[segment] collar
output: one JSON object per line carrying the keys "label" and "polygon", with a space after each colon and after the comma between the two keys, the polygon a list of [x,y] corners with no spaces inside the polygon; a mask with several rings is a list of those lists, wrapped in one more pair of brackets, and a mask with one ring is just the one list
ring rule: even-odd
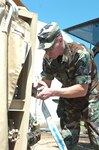
{"label": "collar", "polygon": [[68,63],[68,58],[67,51],[68,51],[65,47],[64,52],[62,59],[62,62],[64,62]]}
{"label": "collar", "polygon": [[53,59],[49,58],[49,57],[45,52],[44,57],[45,61],[46,60],[49,65],[51,64],[52,60]]}
{"label": "collar", "polygon": [[62,62],[66,62],[68,64],[72,63],[71,62],[71,53],[70,49],[69,44],[64,41],[65,42],[65,46],[64,53],[62,58]]}

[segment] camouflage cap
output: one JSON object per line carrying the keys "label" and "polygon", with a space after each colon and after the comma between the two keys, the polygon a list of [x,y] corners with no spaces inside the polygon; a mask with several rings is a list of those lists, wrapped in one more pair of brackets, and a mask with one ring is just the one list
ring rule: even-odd
{"label": "camouflage cap", "polygon": [[51,22],[53,23],[48,24],[43,27],[38,35],[39,43],[39,49],[48,49],[49,48],[54,44],[55,40],[56,37],[61,34],[58,24],[55,22]]}

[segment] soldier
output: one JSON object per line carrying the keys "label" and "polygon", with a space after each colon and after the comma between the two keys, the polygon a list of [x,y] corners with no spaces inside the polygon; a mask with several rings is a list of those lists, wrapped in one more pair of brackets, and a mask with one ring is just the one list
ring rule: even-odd
{"label": "soldier", "polygon": [[[82,117],[84,121],[88,130],[89,137],[92,145],[93,145],[94,150],[99,150],[99,90],[96,88],[99,86],[97,74],[97,70],[96,65],[94,61],[94,56],[92,51],[90,50],[85,46],[79,43],[74,42],[68,43],[64,40],[59,27],[57,23],[53,22],[49,24],[48,24],[43,27],[38,35],[39,43],[39,49],[43,49],[45,50],[45,54],[43,60],[43,71],[41,72],[42,82],[38,85],[42,85],[43,86],[38,86],[38,90],[39,92],[36,98],[40,98],[41,100],[45,100],[53,96],[59,96],[59,102],[57,110],[57,113],[60,118],[60,124],[62,131],[62,135],[66,144],[68,148],[68,150],[77,150],[77,144],[79,139],[80,127],[80,121]],[[58,79],[62,84],[62,88],[58,87],[54,89],[51,86],[52,81],[54,78]]]}

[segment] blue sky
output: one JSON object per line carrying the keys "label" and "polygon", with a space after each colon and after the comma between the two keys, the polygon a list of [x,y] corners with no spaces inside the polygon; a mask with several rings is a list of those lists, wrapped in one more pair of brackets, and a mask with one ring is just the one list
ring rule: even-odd
{"label": "blue sky", "polygon": [[[29,10],[30,11],[38,14],[38,20],[43,22],[48,23],[54,21],[58,23],[61,29],[64,29],[81,23],[97,18],[99,18],[99,0],[20,0]],[[79,42],[80,40],[76,38],[71,36],[73,39]],[[90,45],[87,43],[83,43],[86,44],[88,46]],[[98,65],[99,67],[99,63],[98,61]],[[96,58],[97,60],[99,59],[97,58]],[[99,53],[98,56],[99,58]]]}
{"label": "blue sky", "polygon": [[54,21],[58,22],[61,28],[62,29],[78,24],[92,19],[97,18],[99,17],[99,0],[21,0],[29,10],[38,14],[38,20],[48,23],[52,21]]}

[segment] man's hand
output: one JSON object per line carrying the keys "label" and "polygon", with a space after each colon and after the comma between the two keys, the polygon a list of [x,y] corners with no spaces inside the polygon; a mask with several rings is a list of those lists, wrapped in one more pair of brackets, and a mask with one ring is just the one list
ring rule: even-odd
{"label": "man's hand", "polygon": [[[43,81],[41,80],[35,88],[32,84],[32,96],[33,96],[39,99],[43,100],[47,99],[52,96],[52,91],[50,87],[49,89],[51,82],[52,81],[47,80]],[[47,83],[46,84],[46,82],[47,82]]]}
{"label": "man's hand", "polygon": [[47,87],[47,85],[44,81],[40,81],[37,86],[34,86],[33,82],[32,85],[32,96],[36,97],[38,91],[37,90],[38,88],[44,86],[42,87]]}
{"label": "man's hand", "polygon": [[36,90],[38,91],[37,98],[38,98],[42,100],[45,100],[52,96],[52,90],[49,88],[45,86],[42,86]]}

